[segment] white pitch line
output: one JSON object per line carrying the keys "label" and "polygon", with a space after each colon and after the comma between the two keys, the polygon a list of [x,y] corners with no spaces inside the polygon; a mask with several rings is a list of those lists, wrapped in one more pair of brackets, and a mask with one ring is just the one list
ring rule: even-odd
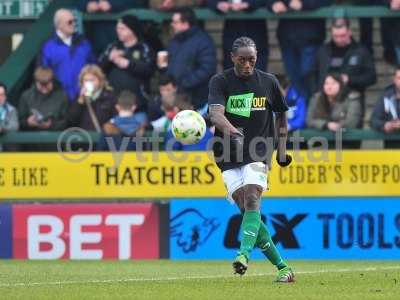
{"label": "white pitch line", "polygon": [[[233,277],[234,275],[229,276],[225,275],[206,275],[202,276],[193,276],[177,277],[155,278],[136,278],[114,279],[98,280],[76,281],[65,281],[43,282],[31,282],[9,283],[0,283],[0,288],[15,287],[23,287],[46,286],[84,284],[102,284],[115,283],[138,282],[156,282],[169,281],[190,280],[213,279],[228,279]],[[400,266],[389,266],[387,267],[379,267],[357,268],[330,269],[310,271],[296,271],[295,274],[309,274],[332,273],[339,273],[362,272],[375,271],[396,270],[400,270]],[[268,276],[275,275],[275,272],[270,272],[268,273],[264,273],[248,274],[244,277],[253,277]]]}

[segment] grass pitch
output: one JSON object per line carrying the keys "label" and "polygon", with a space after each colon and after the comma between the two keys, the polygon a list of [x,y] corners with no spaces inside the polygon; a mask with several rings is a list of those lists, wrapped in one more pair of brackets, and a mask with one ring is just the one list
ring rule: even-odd
{"label": "grass pitch", "polygon": [[378,261],[355,262],[351,261],[291,261],[296,273],[296,284],[278,284],[273,282],[276,272],[267,261],[251,261],[247,275],[242,277],[232,275],[231,261],[65,261],[4,261],[0,262],[0,299],[191,299],[250,299],[360,299],[400,299],[400,262]]}

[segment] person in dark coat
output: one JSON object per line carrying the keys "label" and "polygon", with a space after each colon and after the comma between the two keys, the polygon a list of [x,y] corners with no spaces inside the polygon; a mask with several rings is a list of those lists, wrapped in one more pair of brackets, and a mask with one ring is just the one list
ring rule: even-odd
{"label": "person in dark coat", "polygon": [[106,80],[105,75],[99,67],[95,65],[87,65],[82,71],[79,78],[80,88],[81,86],[80,94],[77,100],[70,107],[68,114],[68,118],[71,126],[77,126],[85,130],[101,132],[102,130],[102,126],[107,122],[117,113],[115,108],[116,102],[116,97]]}
{"label": "person in dark coat", "polygon": [[345,85],[350,89],[358,91],[361,95],[362,113],[364,113],[364,93],[366,88],[372,85],[376,82],[376,74],[375,65],[370,53],[366,48],[352,38],[352,31],[348,19],[339,18],[334,20],[331,29],[332,40],[322,46],[318,52],[313,66],[308,77],[312,92],[314,93],[321,89],[326,75],[330,72],[335,72],[340,74]]}
{"label": "person in dark coat", "polygon": [[149,92],[149,81],[156,68],[154,51],[142,40],[143,34],[141,24],[136,16],[126,15],[119,20],[116,28],[118,40],[110,44],[100,57],[99,62],[103,70],[107,75],[108,79],[116,94],[124,90],[128,90],[139,96],[139,102],[138,111],[146,111],[147,95]]}
{"label": "person in dark coat", "polygon": [[[310,94],[310,89],[307,85],[306,77],[310,70],[314,62],[315,56],[319,48],[325,40],[326,33],[325,24],[325,19],[299,19],[283,19],[279,21],[277,36],[280,46],[285,69],[295,90],[297,90],[307,101]],[[331,4],[333,0],[268,0],[267,7],[276,14],[280,14],[290,11],[306,11],[315,10]]]}
{"label": "person in dark coat", "polygon": [[[233,67],[231,56],[231,46],[238,37],[246,36],[255,41],[258,52],[256,67],[261,70],[266,71],[269,51],[267,23],[265,19],[245,19],[235,20],[229,19],[224,22],[223,35],[223,67],[226,69]],[[222,14],[232,12],[250,12],[259,8],[265,7],[267,0],[241,0],[237,1],[215,0],[208,0],[207,3],[208,7]]]}
{"label": "person in dark coat", "polygon": [[[97,14],[120,13],[129,9],[140,8],[146,8],[146,0],[77,0],[77,7],[80,11],[92,14]],[[93,21],[85,23],[85,31],[93,46],[94,52],[99,55],[110,43],[117,39],[115,30],[116,22],[114,21],[109,20],[105,21]]]}
{"label": "person in dark coat", "polygon": [[64,90],[67,94],[70,102],[74,101],[79,93],[78,78],[83,67],[87,64],[96,62],[90,43],[81,35],[75,32],[75,19],[71,11],[64,9],[60,9],[55,13],[54,18],[55,33],[47,41],[42,48],[39,60],[40,66],[51,68],[54,73],[56,78],[61,84]]}
{"label": "person in dark coat", "polygon": [[207,103],[208,91],[208,82],[211,76],[215,74],[217,65],[216,56],[216,48],[210,36],[196,25],[196,19],[193,10],[188,8],[177,9],[173,15],[171,24],[174,35],[167,48],[168,54],[168,60],[166,70],[167,74],[173,76],[177,83],[178,90],[188,94],[195,109],[201,108]]}

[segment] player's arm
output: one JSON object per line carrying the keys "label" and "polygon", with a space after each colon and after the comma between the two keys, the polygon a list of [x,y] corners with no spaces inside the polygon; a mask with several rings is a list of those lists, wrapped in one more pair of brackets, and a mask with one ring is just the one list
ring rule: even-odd
{"label": "player's arm", "polygon": [[216,75],[211,78],[209,86],[209,94],[208,98],[209,110],[209,115],[211,123],[221,132],[228,135],[233,136],[243,136],[241,132],[233,126],[230,122],[225,116],[225,95],[226,85],[225,78],[221,75]]}
{"label": "player's arm", "polygon": [[237,136],[242,136],[242,133],[232,125],[229,121],[225,116],[225,107],[222,105],[217,104],[213,104],[209,106],[209,114],[211,123],[220,131],[224,133],[227,133],[232,136],[239,135]]}
{"label": "player's arm", "polygon": [[291,156],[289,156],[286,152],[286,146],[288,133],[287,120],[286,112],[277,112],[276,114],[275,112],[276,120],[276,135],[278,139],[277,148],[277,161],[279,165],[283,167],[289,165],[291,162]]}
{"label": "player's arm", "polygon": [[273,77],[273,83],[271,91],[271,103],[272,109],[275,114],[275,135],[278,139],[277,148],[277,155],[276,159],[278,163],[281,167],[285,167],[289,165],[292,161],[292,157],[286,153],[286,145],[288,133],[287,117],[286,112],[288,109],[285,98],[284,99],[283,91],[275,77]]}

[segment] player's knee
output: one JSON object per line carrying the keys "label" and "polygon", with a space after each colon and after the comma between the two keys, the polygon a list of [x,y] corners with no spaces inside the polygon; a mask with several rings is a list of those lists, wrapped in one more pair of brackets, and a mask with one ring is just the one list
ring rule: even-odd
{"label": "player's knee", "polygon": [[251,192],[246,195],[245,202],[245,210],[259,210],[260,202],[259,195],[255,192]]}

